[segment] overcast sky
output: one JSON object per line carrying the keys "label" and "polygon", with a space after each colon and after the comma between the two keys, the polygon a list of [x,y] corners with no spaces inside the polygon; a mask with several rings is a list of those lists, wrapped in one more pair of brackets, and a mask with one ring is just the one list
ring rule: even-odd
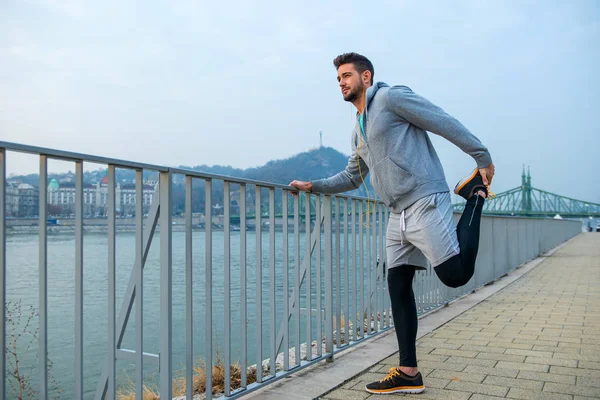
{"label": "overcast sky", "polygon": [[[122,1],[4,0],[0,3],[0,140],[166,165],[222,164],[241,168],[256,166],[318,146],[320,130],[325,144],[349,155],[353,109],[342,100],[331,59],[342,52],[353,51],[365,54],[375,64],[375,80],[407,85],[458,118],[489,147],[498,172],[492,188],[498,192],[519,186],[522,164],[531,165],[533,186],[564,195],[600,203],[600,135],[598,125],[600,110],[600,1],[350,1],[252,2],[154,1],[126,2]],[[444,139],[433,138],[451,186],[474,167],[474,161]],[[36,172],[36,159],[9,155],[9,173]]]}

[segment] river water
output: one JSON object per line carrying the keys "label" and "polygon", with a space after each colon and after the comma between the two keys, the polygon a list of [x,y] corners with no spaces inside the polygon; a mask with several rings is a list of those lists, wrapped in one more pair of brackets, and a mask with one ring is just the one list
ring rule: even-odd
{"label": "river water", "polygon": [[[73,398],[74,376],[75,239],[73,234],[48,235],[48,356],[52,363],[49,385],[54,398],[58,398],[57,389],[61,390],[60,398]],[[108,329],[108,242],[106,234],[84,234],[84,382],[85,398],[92,398],[106,358]],[[38,309],[39,277],[37,235],[7,236],[7,302],[21,302],[23,314],[21,324],[14,323],[17,334],[24,325],[28,306]],[[176,373],[185,369],[185,233],[173,232],[173,368]],[[157,354],[159,349],[159,282],[159,236],[155,234],[144,272],[144,351]],[[193,232],[194,359],[204,356],[205,320],[205,232]],[[217,231],[213,233],[212,267],[214,354],[223,357],[224,301],[224,233]],[[249,364],[255,364],[258,358],[256,352],[256,236],[254,232],[247,232],[247,294],[248,356]],[[240,232],[231,232],[231,352],[233,361],[240,358]],[[117,266],[117,314],[121,306],[134,263],[135,237],[134,233],[118,233],[116,250]],[[269,316],[273,305],[270,300],[269,247],[269,233],[264,231],[262,237],[263,258],[262,277],[262,336],[263,358],[269,357]],[[35,387],[38,381],[37,363],[38,341],[26,333],[16,341],[20,368]],[[283,235],[278,231],[275,242],[276,270],[275,274],[277,329],[281,323],[283,315]],[[117,366],[118,384],[122,385],[135,377],[130,364],[119,360]],[[135,349],[135,309],[133,309],[122,347]],[[289,234],[289,286],[291,294],[294,281],[294,236]],[[157,369],[146,364],[146,382],[151,384],[156,376]],[[316,273],[313,261],[312,278],[313,308],[316,300]],[[11,330],[14,324],[7,324],[7,347],[12,348]],[[303,259],[305,236],[300,233],[300,254]],[[31,326],[34,331],[38,325],[37,318],[33,318]],[[301,306],[305,303],[305,289],[302,288]],[[305,329],[301,329],[301,340],[305,340]],[[292,332],[290,342],[291,346],[295,337]],[[343,266],[344,251],[342,247],[341,254]],[[15,358],[9,354],[9,361]]]}

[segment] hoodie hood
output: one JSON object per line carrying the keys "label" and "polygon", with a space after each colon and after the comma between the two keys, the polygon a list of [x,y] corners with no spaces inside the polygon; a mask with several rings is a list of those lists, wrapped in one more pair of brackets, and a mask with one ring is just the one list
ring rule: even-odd
{"label": "hoodie hood", "polygon": [[385,87],[389,87],[389,85],[383,82],[375,82],[372,86],[367,89],[366,94],[366,107],[368,108],[369,105],[371,101],[379,89]]}

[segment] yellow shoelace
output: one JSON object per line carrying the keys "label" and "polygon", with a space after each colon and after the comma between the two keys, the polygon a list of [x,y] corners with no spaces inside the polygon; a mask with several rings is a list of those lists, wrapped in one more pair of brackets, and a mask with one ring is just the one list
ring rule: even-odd
{"label": "yellow shoelace", "polygon": [[386,375],[381,381],[380,379],[380,383],[390,380],[397,376],[400,376],[400,372],[396,369],[398,368],[392,367],[394,368],[390,368],[388,375]]}

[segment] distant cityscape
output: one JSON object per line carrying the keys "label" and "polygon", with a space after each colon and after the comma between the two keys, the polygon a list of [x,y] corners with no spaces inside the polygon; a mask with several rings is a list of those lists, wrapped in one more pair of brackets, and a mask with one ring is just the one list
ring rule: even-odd
{"label": "distant cityscape", "polygon": [[[37,217],[39,210],[39,188],[31,184],[9,179],[6,184],[6,216],[23,218],[30,217]],[[75,190],[75,182],[70,178],[66,178],[59,181],[55,179],[50,180],[47,187],[47,194],[48,214],[56,216],[74,216],[76,195]],[[103,217],[107,215],[108,207],[108,176],[104,176],[99,182],[83,183],[83,209],[84,217]],[[115,197],[117,215],[124,216],[131,216],[135,214],[136,199],[135,181],[117,182]],[[147,213],[152,202],[158,185],[158,181],[143,181],[143,212]]]}

